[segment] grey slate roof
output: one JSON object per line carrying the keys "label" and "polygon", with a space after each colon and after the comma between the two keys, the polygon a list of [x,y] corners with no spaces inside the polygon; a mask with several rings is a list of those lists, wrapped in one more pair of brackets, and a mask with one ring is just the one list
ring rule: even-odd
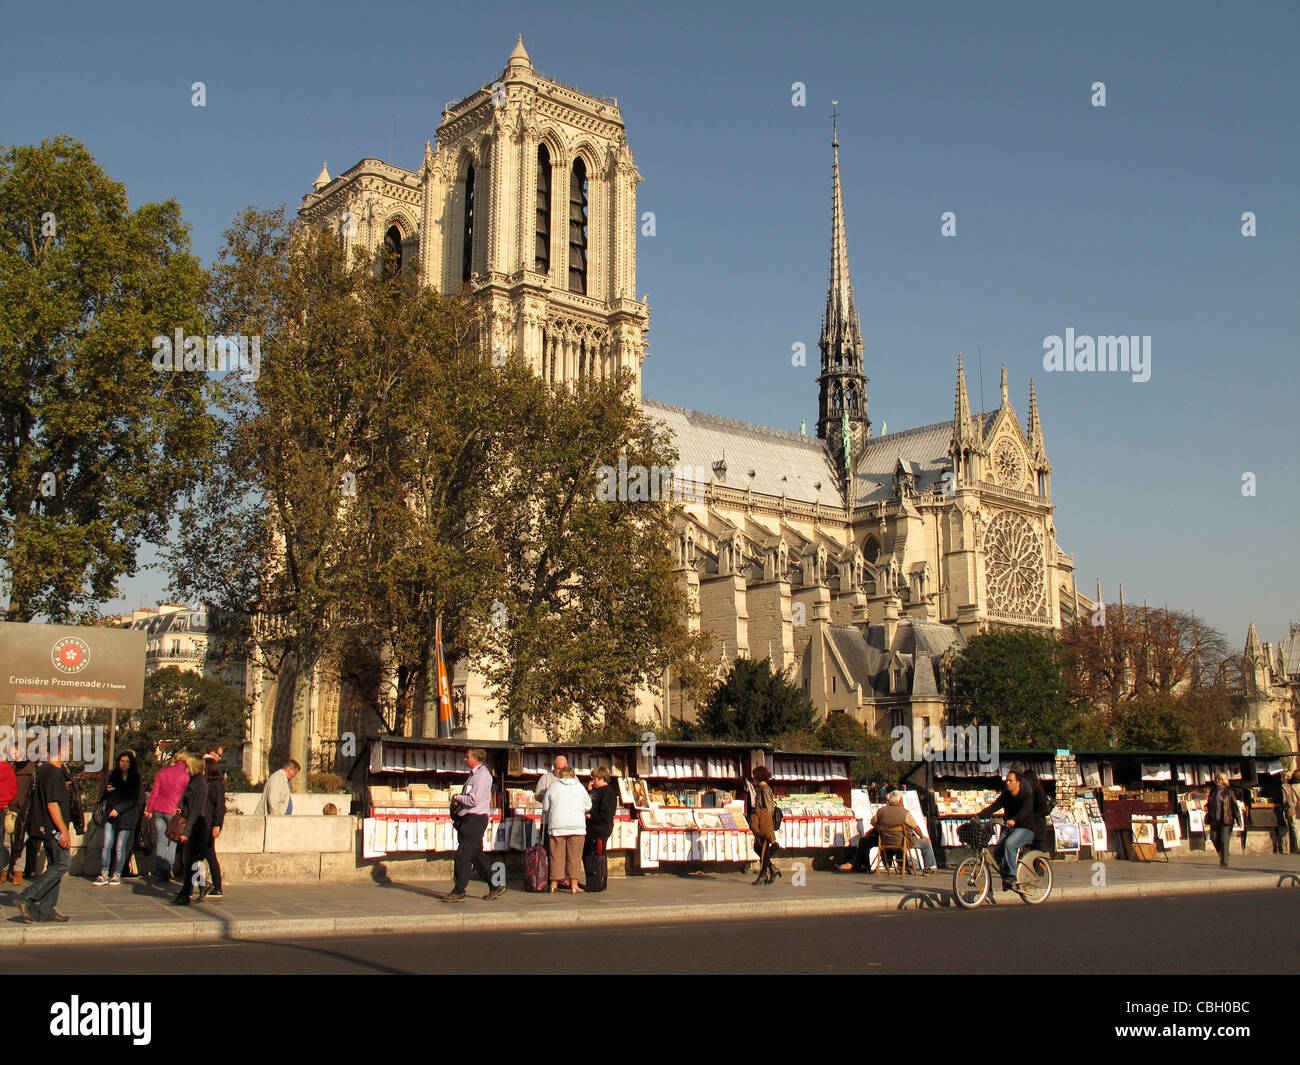
{"label": "grey slate roof", "polygon": [[1292,629],[1280,650],[1285,672],[1288,677],[1300,676],[1300,629]]}
{"label": "grey slate roof", "polygon": [[706,484],[714,463],[725,457],[726,475],[716,483],[740,490],[748,489],[777,498],[784,493],[790,500],[839,508],[843,506],[834,465],[823,441],[817,438],[643,399],[642,406],[648,416],[664,424],[672,434],[681,466],[703,469]]}
{"label": "grey slate roof", "polygon": [[836,650],[848,668],[854,683],[875,694],[890,695],[887,670],[897,654],[908,666],[908,694],[912,696],[939,696],[936,671],[938,661],[950,646],[964,646],[964,641],[956,628],[941,623],[902,619],[897,626],[892,647],[883,649],[883,626],[869,626],[865,635],[858,626],[829,626],[827,632]]}
{"label": "grey slate roof", "polygon": [[[886,434],[872,439],[854,461],[857,477],[855,484],[856,501],[858,505],[892,498],[895,471],[900,460],[916,478],[916,489],[922,492],[941,482],[944,471],[951,469],[948,451],[952,438],[952,420]],[[998,411],[979,414],[983,432],[989,431]]]}

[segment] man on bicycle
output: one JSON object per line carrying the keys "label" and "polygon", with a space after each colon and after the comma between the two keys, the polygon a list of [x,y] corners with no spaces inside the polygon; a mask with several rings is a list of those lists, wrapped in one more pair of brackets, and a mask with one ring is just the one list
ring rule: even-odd
{"label": "man on bicycle", "polygon": [[993,852],[998,859],[1003,879],[1002,890],[1010,890],[1016,879],[1016,873],[1020,851],[1038,836],[1034,806],[1034,795],[1031,788],[1023,784],[1016,769],[1008,770],[1004,789],[999,798],[979,813],[978,817],[986,817],[999,810],[1004,811],[1004,832],[1001,840]]}

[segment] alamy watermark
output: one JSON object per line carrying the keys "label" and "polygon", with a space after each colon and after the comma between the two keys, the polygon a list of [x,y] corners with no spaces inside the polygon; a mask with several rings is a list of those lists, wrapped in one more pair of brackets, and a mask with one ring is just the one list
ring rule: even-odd
{"label": "alamy watermark", "polygon": [[9,759],[12,755],[19,761],[45,762],[56,751],[62,751],[66,760],[83,764],[87,772],[98,772],[104,768],[105,727],[100,725],[29,725],[19,717],[16,725],[0,725],[0,758]]}
{"label": "alamy watermark", "polygon": [[1140,383],[1148,381],[1151,375],[1152,336],[1102,336],[1076,335],[1073,327],[1068,327],[1064,336],[1051,335],[1044,338],[1043,368],[1048,372],[1078,372],[1101,371],[1132,373],[1133,382]]}
{"label": "alamy watermark", "polygon": [[261,337],[237,335],[227,336],[186,336],[183,329],[177,328],[173,337],[158,334],[153,341],[152,366],[159,371],[201,371],[224,372],[244,371],[242,379],[246,382],[256,381],[260,375],[261,356],[260,351]]}
{"label": "alamy watermark", "polygon": [[918,736],[909,726],[899,725],[891,729],[890,736],[895,741],[891,749],[891,757],[898,762],[913,761],[977,762],[987,772],[995,772],[1000,764],[999,726],[947,726],[943,728],[925,726]]}
{"label": "alamy watermark", "polygon": [[623,501],[661,501],[700,502],[704,498],[698,486],[709,483],[711,471],[706,467],[676,466],[652,466],[628,465],[626,458],[620,458],[617,467],[604,465],[597,468],[598,483],[595,496],[602,502]]}

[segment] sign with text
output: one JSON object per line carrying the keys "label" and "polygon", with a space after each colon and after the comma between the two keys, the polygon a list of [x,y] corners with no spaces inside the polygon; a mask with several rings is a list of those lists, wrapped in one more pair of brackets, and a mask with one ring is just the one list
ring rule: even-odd
{"label": "sign with text", "polygon": [[135,709],[142,708],[145,664],[146,638],[145,631],[115,628],[0,622],[0,704]]}

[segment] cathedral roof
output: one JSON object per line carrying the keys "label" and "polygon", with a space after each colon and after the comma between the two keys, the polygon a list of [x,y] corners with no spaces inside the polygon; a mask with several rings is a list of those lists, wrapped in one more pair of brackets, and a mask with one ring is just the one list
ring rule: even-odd
{"label": "cathedral roof", "polygon": [[[869,441],[855,460],[856,474],[856,505],[892,498],[894,474],[900,461],[916,478],[916,489],[922,493],[942,481],[943,473],[951,468],[949,449],[953,434],[953,424],[950,420],[875,437]],[[997,411],[977,415],[983,429],[989,429]]]}
{"label": "cathedral roof", "polygon": [[725,461],[725,478],[717,478],[717,484],[742,491],[746,489],[773,497],[785,496],[790,500],[838,508],[843,506],[835,467],[823,440],[645,399],[642,405],[647,414],[665,425],[672,434],[681,466],[701,468],[708,478],[716,462]]}

